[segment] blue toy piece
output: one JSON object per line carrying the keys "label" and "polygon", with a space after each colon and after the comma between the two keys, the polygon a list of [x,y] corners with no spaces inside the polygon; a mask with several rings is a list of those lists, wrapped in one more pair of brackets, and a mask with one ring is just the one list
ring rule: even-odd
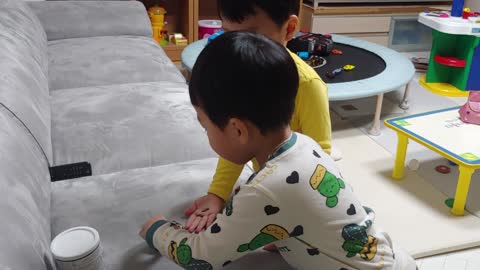
{"label": "blue toy piece", "polygon": [[219,36],[225,33],[224,32],[223,30],[222,30],[220,30],[216,32],[208,37],[207,44],[208,44],[213,40]]}
{"label": "blue toy piece", "polygon": [[467,85],[467,89],[470,90],[480,90],[480,45],[478,45],[475,49],[473,55],[472,61],[470,69],[470,75],[468,79]]}
{"label": "blue toy piece", "polygon": [[452,17],[462,17],[464,6],[464,0],[453,0],[451,14]]}
{"label": "blue toy piece", "polygon": [[303,52],[297,52],[297,54],[300,58],[304,60],[309,58],[310,56],[308,52],[301,51]]}

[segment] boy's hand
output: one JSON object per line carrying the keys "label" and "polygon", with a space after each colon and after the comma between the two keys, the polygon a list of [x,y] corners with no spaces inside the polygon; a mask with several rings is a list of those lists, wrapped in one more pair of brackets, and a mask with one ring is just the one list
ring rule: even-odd
{"label": "boy's hand", "polygon": [[166,218],[165,217],[161,215],[158,215],[151,218],[143,225],[139,234],[143,239],[145,239],[148,229],[156,222],[162,220],[166,220]]}
{"label": "boy's hand", "polygon": [[201,197],[194,201],[192,205],[185,211],[185,215],[189,217],[185,227],[190,233],[194,232],[198,233],[204,229],[212,224],[215,219],[217,214],[223,210],[224,204],[224,200],[217,196],[210,193],[206,195]]}

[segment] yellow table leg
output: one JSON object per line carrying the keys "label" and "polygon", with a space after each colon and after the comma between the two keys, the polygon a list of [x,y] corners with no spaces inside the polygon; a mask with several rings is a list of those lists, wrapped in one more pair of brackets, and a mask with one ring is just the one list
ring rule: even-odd
{"label": "yellow table leg", "polygon": [[453,207],[451,210],[452,214],[457,215],[464,215],[464,210],[469,189],[472,174],[473,174],[474,170],[475,169],[459,165],[459,170],[460,172],[458,180],[457,187],[455,195]]}
{"label": "yellow table leg", "polygon": [[394,167],[392,175],[393,178],[398,180],[403,179],[406,154],[408,142],[408,137],[403,134],[399,132],[397,132],[398,140],[396,156]]}

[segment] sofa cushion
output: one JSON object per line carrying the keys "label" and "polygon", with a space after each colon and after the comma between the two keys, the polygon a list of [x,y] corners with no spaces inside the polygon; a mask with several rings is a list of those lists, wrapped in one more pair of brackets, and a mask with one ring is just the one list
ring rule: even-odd
{"label": "sofa cushion", "polygon": [[184,78],[175,66],[166,55],[161,47],[152,39],[148,37],[130,36],[80,38],[50,41],[48,45],[50,90],[126,83],[160,81],[185,82]]}
{"label": "sofa cushion", "polygon": [[49,249],[51,236],[50,231],[50,183],[48,167],[48,163],[41,150],[31,137],[21,122],[0,104],[0,155],[1,159],[0,166],[0,211],[1,215],[0,228],[1,233],[0,250],[0,269],[33,269],[37,270],[52,269],[52,257]]}
{"label": "sofa cushion", "polygon": [[[56,182],[52,186],[52,231],[55,235],[71,227],[82,225],[94,227],[99,231],[106,266],[105,270],[134,269],[138,270],[147,269],[178,270],[182,268],[175,265],[169,260],[154,253],[138,235],[141,226],[151,215],[161,214],[184,224],[183,210],[196,198],[206,193],[212,175],[216,165],[216,158],[195,161],[127,171],[112,174],[82,178],[71,181]],[[229,265],[224,269],[252,269],[273,270],[292,269],[283,260],[279,254],[258,251]],[[239,182],[243,182],[248,176],[249,172],[245,169]]]}
{"label": "sofa cushion", "polygon": [[7,107],[21,119],[41,146],[47,157],[51,160],[50,113],[48,82],[47,46],[45,34],[38,20],[27,5],[20,1],[13,4],[10,0],[2,3],[0,11],[0,103]]}
{"label": "sofa cushion", "polygon": [[99,174],[135,168],[145,167],[216,156],[209,146],[208,140],[197,120],[195,111],[190,103],[187,87],[184,83],[158,82],[149,83],[125,84],[61,90],[52,92],[52,136],[54,156],[54,164],[59,165],[69,163],[87,161],[92,163],[93,174]]}

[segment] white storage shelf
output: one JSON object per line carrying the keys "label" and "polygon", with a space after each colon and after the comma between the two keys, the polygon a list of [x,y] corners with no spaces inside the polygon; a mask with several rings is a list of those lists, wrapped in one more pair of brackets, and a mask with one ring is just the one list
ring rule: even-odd
{"label": "white storage shelf", "polygon": [[329,33],[346,35],[370,41],[378,44],[388,46],[391,17],[387,16],[368,16],[364,15],[360,16],[348,16],[328,15],[324,16],[320,15],[315,15],[313,18],[311,31],[317,33]]}
{"label": "white storage shelf", "polygon": [[[391,6],[351,5],[345,6],[333,5],[329,6],[327,5],[314,9],[307,5],[303,5],[301,13],[301,28],[305,30],[317,33],[325,33],[345,35],[369,41],[398,50],[404,51],[413,50],[428,50],[431,39],[431,33],[424,30],[422,25],[416,19],[421,11],[427,10],[449,10],[450,6],[446,5],[436,6],[401,5],[397,6]],[[409,39],[405,39],[406,30],[417,35]]]}

